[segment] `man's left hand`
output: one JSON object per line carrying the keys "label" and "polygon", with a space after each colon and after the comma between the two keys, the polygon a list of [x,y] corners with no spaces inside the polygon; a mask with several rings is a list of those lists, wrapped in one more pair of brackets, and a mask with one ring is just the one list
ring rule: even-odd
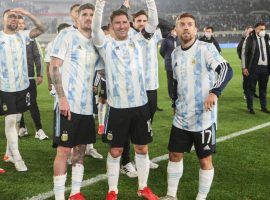
{"label": "man's left hand", "polygon": [[43,79],[43,77],[39,76],[36,78],[36,84],[39,85],[42,83]]}
{"label": "man's left hand", "polygon": [[215,106],[217,102],[217,98],[216,94],[212,93],[210,93],[207,98],[205,102],[204,101],[204,106],[206,111],[211,111],[214,106]]}

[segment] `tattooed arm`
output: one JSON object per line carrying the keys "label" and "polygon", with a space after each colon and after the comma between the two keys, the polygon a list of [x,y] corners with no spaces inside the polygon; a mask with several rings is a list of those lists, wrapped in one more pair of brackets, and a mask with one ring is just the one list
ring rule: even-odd
{"label": "tattooed arm", "polygon": [[63,63],[64,62],[60,59],[55,57],[51,57],[51,61],[49,69],[50,75],[52,82],[53,83],[56,90],[57,94],[59,98],[65,97],[65,96],[62,84],[62,80],[60,72],[60,70],[59,70]]}
{"label": "tattooed arm", "polygon": [[21,8],[16,8],[11,10],[14,12],[15,12],[20,15],[26,16],[33,22],[36,27],[35,28],[31,30],[29,35],[31,39],[38,37],[40,35],[46,31],[47,29],[45,25],[33,15],[29,12]]}
{"label": "tattooed arm", "polygon": [[69,104],[64,92],[62,84],[62,80],[60,72],[60,67],[62,66],[63,62],[64,61],[60,59],[55,57],[51,57],[51,61],[49,69],[51,79],[56,91],[57,95],[59,99],[59,107],[61,114],[68,117],[68,120],[72,119],[71,118],[71,114]]}
{"label": "tattooed arm", "polygon": [[49,62],[46,62],[46,70],[48,85],[48,90],[51,91],[52,89],[52,85],[51,87],[52,82],[49,70],[50,64]]}

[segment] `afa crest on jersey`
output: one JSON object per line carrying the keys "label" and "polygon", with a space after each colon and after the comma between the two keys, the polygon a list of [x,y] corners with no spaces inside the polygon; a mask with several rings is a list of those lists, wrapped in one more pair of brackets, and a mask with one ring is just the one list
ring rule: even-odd
{"label": "afa crest on jersey", "polygon": [[135,47],[134,43],[129,43],[128,47],[131,48],[135,48]]}
{"label": "afa crest on jersey", "polygon": [[194,64],[195,66],[196,62],[195,58],[192,58],[191,63],[193,66]]}

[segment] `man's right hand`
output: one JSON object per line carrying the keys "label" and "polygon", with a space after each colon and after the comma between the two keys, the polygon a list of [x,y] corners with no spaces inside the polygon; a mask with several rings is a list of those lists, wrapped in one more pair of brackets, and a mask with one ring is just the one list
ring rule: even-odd
{"label": "man's right hand", "polygon": [[245,76],[249,76],[249,73],[247,68],[243,68],[242,71],[243,75]]}
{"label": "man's right hand", "polygon": [[48,84],[48,90],[51,91],[52,89],[52,84]]}
{"label": "man's right hand", "polygon": [[11,9],[11,11],[16,13],[20,15],[27,16],[31,15],[31,13],[27,11],[22,8],[13,8],[15,9]]}
{"label": "man's right hand", "polygon": [[68,120],[71,120],[71,116],[70,107],[66,97],[64,96],[60,98],[59,101],[59,105],[60,113],[65,116],[68,117]]}

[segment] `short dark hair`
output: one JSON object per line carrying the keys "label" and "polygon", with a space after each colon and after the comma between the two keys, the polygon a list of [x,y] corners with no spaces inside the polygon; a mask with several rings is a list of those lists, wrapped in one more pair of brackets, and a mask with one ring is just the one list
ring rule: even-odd
{"label": "short dark hair", "polygon": [[58,33],[65,28],[72,26],[71,25],[66,23],[62,23],[58,25],[57,30]]}
{"label": "short dark hair", "polygon": [[100,28],[104,31],[109,31],[109,26],[105,25]]}
{"label": "short dark hair", "polygon": [[264,22],[260,22],[256,23],[254,27],[257,28],[259,26],[266,26],[266,23]]}
{"label": "short dark hair", "polygon": [[213,33],[214,31],[214,30],[213,26],[207,26],[206,25],[205,30],[210,29],[211,29]]}
{"label": "short dark hair", "polygon": [[79,7],[81,5],[77,3],[78,4],[73,4],[70,8],[70,13],[75,7]]}
{"label": "short dark hair", "polygon": [[188,13],[184,13],[180,15],[176,18],[176,22],[183,18],[187,18],[185,17],[192,18],[194,20],[195,24],[196,28],[197,27],[197,23],[195,18],[192,14]]}
{"label": "short dark hair", "polygon": [[78,14],[80,14],[82,10],[89,9],[93,10],[94,11],[95,10],[95,6],[93,4],[87,3],[85,4],[84,4],[79,7]]}
{"label": "short dark hair", "polygon": [[169,30],[170,32],[175,29],[175,25],[171,26]]}
{"label": "short dark hair", "polygon": [[250,26],[248,26],[245,28],[246,30],[250,28],[254,29],[253,28],[253,27],[249,25]]}
{"label": "short dark hair", "polygon": [[5,14],[11,10],[12,9],[6,9],[3,13],[3,18]]}
{"label": "short dark hair", "polygon": [[18,14],[18,19],[24,19],[23,16],[19,15]]}
{"label": "short dark hair", "polygon": [[114,11],[113,11],[110,17],[111,23],[115,17],[118,16],[125,15],[129,21],[129,16],[128,16],[127,12],[123,11],[125,10],[119,9]]}
{"label": "short dark hair", "polygon": [[148,13],[147,15],[146,11],[142,10],[139,10],[139,11],[133,14],[132,13],[133,20],[134,22],[136,18],[141,15],[145,15],[148,19]]}

